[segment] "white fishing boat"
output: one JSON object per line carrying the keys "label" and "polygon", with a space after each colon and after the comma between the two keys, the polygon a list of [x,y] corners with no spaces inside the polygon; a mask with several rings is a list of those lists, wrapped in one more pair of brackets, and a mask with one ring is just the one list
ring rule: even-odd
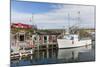
{"label": "white fishing boat", "polygon": [[[90,42],[93,40],[89,39],[85,38],[86,39],[80,39],[79,33],[77,34],[74,33],[77,31],[79,32],[79,29],[77,29],[78,25],[77,26],[76,28],[75,24],[76,25],[75,23],[74,26],[69,27],[73,29],[66,28],[68,29],[65,29],[65,32],[62,39],[57,39],[58,44],[58,48],[70,48],[84,46],[89,45],[93,42]],[[78,22],[80,20],[79,16],[78,18]],[[80,14],[80,12],[77,13]],[[80,23],[81,22],[77,23],[78,24]],[[67,28],[69,26],[68,24]],[[71,30],[72,33],[70,33]],[[69,19],[69,14],[68,17]],[[69,22],[69,21],[68,20],[68,22]]]}
{"label": "white fishing boat", "polygon": [[89,45],[92,43],[91,40],[92,39],[79,39],[79,35],[73,34],[68,34],[66,35],[65,35],[63,39],[57,39],[58,44],[58,48],[66,48],[79,47]]}

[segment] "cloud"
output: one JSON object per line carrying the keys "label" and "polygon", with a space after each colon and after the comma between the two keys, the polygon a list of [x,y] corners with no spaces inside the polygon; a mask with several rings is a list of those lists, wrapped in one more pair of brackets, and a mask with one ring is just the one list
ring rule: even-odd
{"label": "cloud", "polygon": [[[79,5],[81,6],[77,5],[52,5],[52,7],[59,7],[59,9],[54,9],[48,12],[43,13],[39,14],[33,14],[33,21],[30,21],[32,17],[32,14],[28,13],[30,14],[26,13],[22,13],[14,12],[11,13],[11,22],[19,22],[31,24],[37,24],[38,27],[41,26],[41,25],[40,25],[38,24],[42,24],[42,25],[42,27],[39,28],[42,28],[43,26],[43,23],[45,28],[46,27],[47,29],[48,25],[47,27],[45,24],[49,25],[55,24],[55,26],[51,26],[51,28],[54,27],[52,28],[56,28],[56,26],[62,26],[62,28],[65,23],[65,27],[66,25],[67,27],[69,22],[71,26],[72,25],[79,23],[79,24],[82,28],[82,26],[87,27],[94,27],[95,22],[94,21],[94,7],[92,6],[83,6]],[[80,22],[79,22],[78,17],[80,17]],[[78,13],[80,10],[80,16]],[[50,26],[49,27],[50,28]]]}
{"label": "cloud", "polygon": [[17,22],[24,23],[31,24],[30,20],[31,18],[31,14],[22,13],[16,12],[11,12],[11,22],[14,23],[19,23]]}

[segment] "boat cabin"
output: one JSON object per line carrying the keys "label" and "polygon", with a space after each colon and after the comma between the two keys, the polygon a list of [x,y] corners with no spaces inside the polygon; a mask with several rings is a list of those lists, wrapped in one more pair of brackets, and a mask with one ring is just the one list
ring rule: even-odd
{"label": "boat cabin", "polygon": [[73,34],[66,34],[64,37],[64,39],[73,40],[78,41],[79,39],[79,35]]}

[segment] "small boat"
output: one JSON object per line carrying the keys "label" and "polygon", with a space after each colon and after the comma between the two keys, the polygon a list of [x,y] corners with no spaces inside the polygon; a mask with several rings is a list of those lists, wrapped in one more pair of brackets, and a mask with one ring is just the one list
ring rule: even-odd
{"label": "small boat", "polygon": [[11,58],[16,58],[20,57],[20,56],[18,52],[14,52],[12,53],[11,54]]}
{"label": "small boat", "polygon": [[33,50],[32,49],[30,50],[24,50],[20,51],[20,56],[28,56],[33,54]]}

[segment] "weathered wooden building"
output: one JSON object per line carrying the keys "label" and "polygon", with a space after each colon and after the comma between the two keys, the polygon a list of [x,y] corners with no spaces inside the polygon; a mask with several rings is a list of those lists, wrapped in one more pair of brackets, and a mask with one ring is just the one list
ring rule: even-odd
{"label": "weathered wooden building", "polygon": [[54,30],[48,29],[50,30],[37,30],[36,34],[33,34],[33,38],[32,36],[33,40],[33,41],[37,42],[41,45],[48,44],[57,44],[57,39],[61,34],[62,36],[63,30],[61,30],[55,29],[57,30],[53,29]]}
{"label": "weathered wooden building", "polygon": [[36,32],[37,29],[36,26],[32,25],[25,24],[19,23],[12,23],[11,26],[11,33],[10,31],[11,35],[10,36],[11,40],[10,38],[11,46],[12,51],[16,51],[23,50],[27,48],[33,48],[34,44],[33,46],[32,35],[32,34]]}

